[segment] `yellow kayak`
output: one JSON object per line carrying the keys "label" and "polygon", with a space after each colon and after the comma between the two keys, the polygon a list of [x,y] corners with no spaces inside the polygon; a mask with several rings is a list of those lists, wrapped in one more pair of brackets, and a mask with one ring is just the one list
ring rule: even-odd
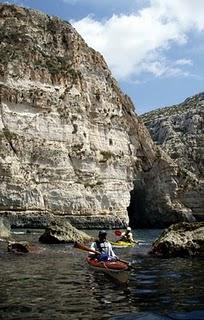
{"label": "yellow kayak", "polygon": [[124,241],[118,241],[114,242],[110,242],[113,247],[122,247],[120,248],[125,247],[133,247],[137,244],[136,243]]}

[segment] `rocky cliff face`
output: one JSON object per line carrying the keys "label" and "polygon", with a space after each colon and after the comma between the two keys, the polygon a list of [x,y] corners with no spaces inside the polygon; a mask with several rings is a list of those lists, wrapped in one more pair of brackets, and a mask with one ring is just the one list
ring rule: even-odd
{"label": "rocky cliff face", "polygon": [[174,106],[156,110],[143,115],[142,117],[154,141],[161,146],[164,151],[169,154],[172,159],[178,164],[180,173],[178,177],[179,187],[179,198],[185,206],[191,209],[195,217],[199,220],[204,220],[204,93],[201,93],[185,100],[183,103]]}
{"label": "rocky cliff face", "polygon": [[178,187],[176,178],[178,169],[171,159],[155,146],[146,128],[135,114],[130,99],[121,92],[116,82],[112,77],[102,56],[90,48],[86,44],[69,23],[60,21],[57,17],[51,17],[35,11],[8,5],[0,5],[0,51],[0,92],[1,96],[0,123],[0,214],[11,217],[14,225],[31,225],[39,226],[46,225],[50,215],[62,216],[79,227],[121,227],[128,222],[128,205],[131,223],[152,226],[165,225],[177,221],[191,219],[191,211],[180,202],[177,196]]}
{"label": "rocky cliff face", "polygon": [[102,221],[110,225],[127,223],[128,217],[126,209],[130,201],[130,191],[133,186],[133,177],[134,165],[138,162],[137,152],[140,148],[140,141],[135,133],[139,128],[139,123],[133,111],[133,106],[129,98],[123,95],[112,77],[102,56],[90,48],[86,44],[69,23],[63,22],[54,17],[49,17],[38,12],[7,5],[0,5],[1,47],[0,83],[1,89],[1,116],[0,120],[1,142],[0,156],[1,166],[0,208],[1,212],[11,212],[18,217],[31,217],[37,221],[47,213],[53,213],[57,215],[66,215],[71,221],[98,225]]}

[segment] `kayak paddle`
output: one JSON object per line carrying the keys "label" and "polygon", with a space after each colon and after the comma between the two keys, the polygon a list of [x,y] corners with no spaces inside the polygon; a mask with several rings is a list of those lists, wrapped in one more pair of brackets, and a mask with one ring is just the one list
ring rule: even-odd
{"label": "kayak paddle", "polygon": [[116,231],[114,232],[116,236],[120,237],[122,234],[122,232],[121,231],[117,229],[118,230],[114,230]]}

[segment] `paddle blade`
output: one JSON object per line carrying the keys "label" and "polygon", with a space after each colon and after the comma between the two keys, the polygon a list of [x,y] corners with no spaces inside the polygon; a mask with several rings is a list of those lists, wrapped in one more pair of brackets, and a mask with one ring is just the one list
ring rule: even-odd
{"label": "paddle blade", "polygon": [[121,236],[122,234],[123,233],[119,230],[115,230],[115,235],[117,236]]}
{"label": "paddle blade", "polygon": [[88,247],[81,243],[77,242],[74,243],[74,248],[77,248],[85,251],[90,252],[97,254],[99,254],[101,253]]}

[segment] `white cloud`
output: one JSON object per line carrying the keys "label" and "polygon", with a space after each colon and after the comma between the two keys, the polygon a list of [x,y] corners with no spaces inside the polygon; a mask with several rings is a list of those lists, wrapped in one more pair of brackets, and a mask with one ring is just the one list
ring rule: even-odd
{"label": "white cloud", "polygon": [[188,59],[179,59],[177,60],[176,60],[175,64],[178,65],[187,65],[192,66],[193,64],[192,60]]}
{"label": "white cloud", "polygon": [[193,30],[204,31],[204,0],[150,0],[148,6],[135,13],[128,15],[113,16],[109,19],[102,21],[98,21],[89,16],[79,21],[72,21],[74,26],[90,46],[102,53],[115,76],[119,78],[125,78],[134,77],[143,72],[148,72],[158,76],[173,76],[182,74],[187,75],[186,71],[181,70],[184,65],[189,66],[193,63],[186,58],[175,61],[168,61],[165,57],[165,53],[175,45],[184,45],[188,40],[188,33]]}

